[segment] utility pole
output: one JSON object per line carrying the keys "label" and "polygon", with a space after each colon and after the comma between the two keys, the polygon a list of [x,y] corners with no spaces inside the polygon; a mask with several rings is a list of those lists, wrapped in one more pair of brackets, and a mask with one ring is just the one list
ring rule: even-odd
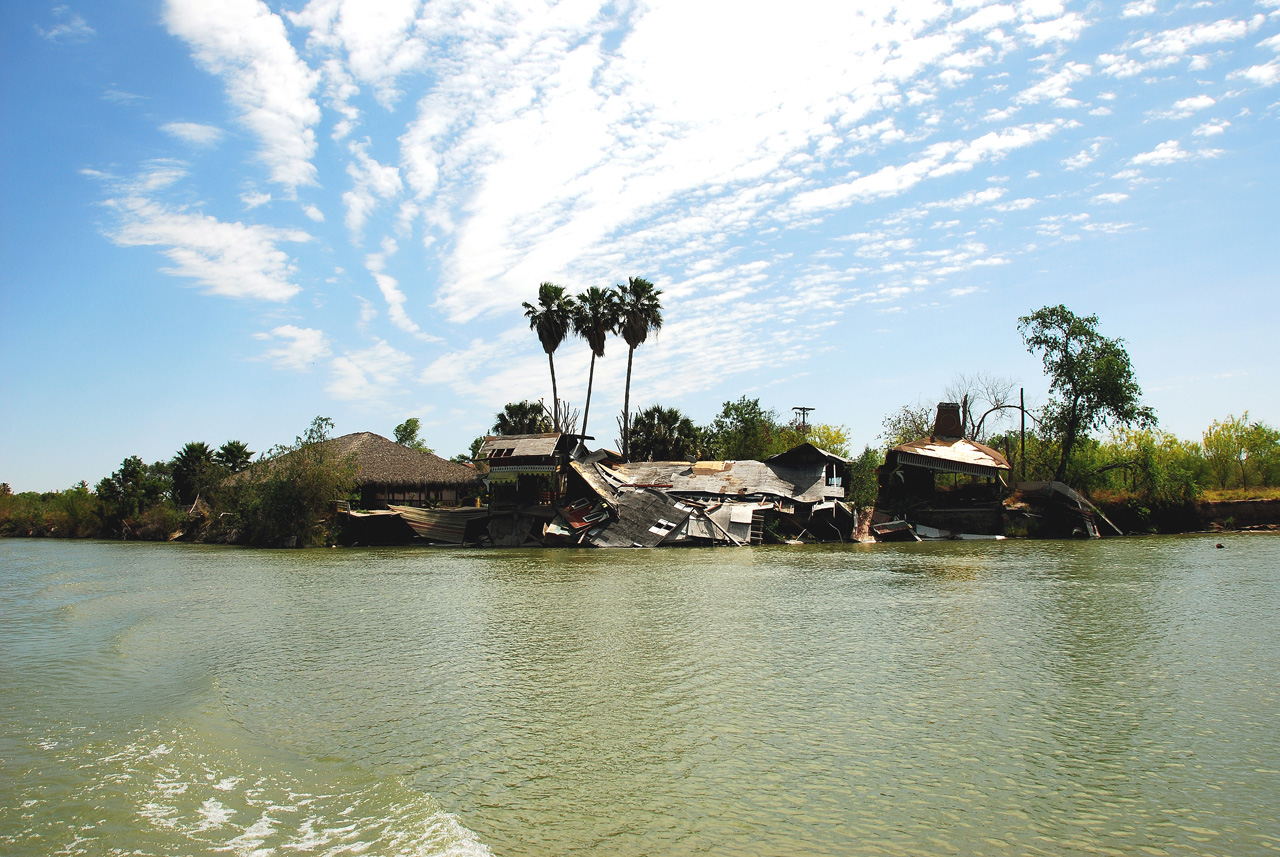
{"label": "utility pole", "polygon": [[1026,482],[1025,435],[1026,424],[1025,401],[1025,389],[1020,387],[1020,403],[1021,425],[1020,452],[1019,458],[1021,463],[1022,481]]}
{"label": "utility pole", "polygon": [[799,429],[802,435],[807,435],[808,429],[807,417],[810,412],[817,409],[813,407],[795,406],[791,409],[797,414],[796,418],[799,424]]}

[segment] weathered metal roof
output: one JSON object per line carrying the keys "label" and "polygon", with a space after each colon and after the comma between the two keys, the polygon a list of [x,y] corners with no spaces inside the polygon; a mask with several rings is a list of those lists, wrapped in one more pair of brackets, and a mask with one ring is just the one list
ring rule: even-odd
{"label": "weathered metal roof", "polygon": [[487,436],[481,448],[481,458],[494,459],[509,457],[531,457],[550,456],[554,454],[561,438],[561,433],[546,433],[523,435]]}
{"label": "weathered metal roof", "polygon": [[633,485],[662,487],[672,494],[700,494],[732,498],[764,495],[806,502],[819,502],[824,499],[825,473],[821,464],[804,467],[790,467],[750,460],[717,462],[639,462],[621,465],[612,469],[615,474]]}
{"label": "weathered metal roof", "polygon": [[832,453],[806,441],[781,453],[769,457],[766,461],[780,465],[795,466],[810,465],[816,463],[822,464],[839,462],[846,465],[850,463],[850,459]]}
{"label": "weathered metal roof", "polygon": [[682,525],[689,516],[688,509],[658,490],[624,490],[617,494],[618,517],[588,531],[585,540],[598,547],[655,547]]}
{"label": "weathered metal roof", "polygon": [[899,463],[945,472],[954,472],[985,476],[998,476],[999,472],[1010,470],[1010,466],[1004,456],[995,450],[975,441],[964,439],[949,440],[926,438],[894,447],[891,452],[896,453]]}

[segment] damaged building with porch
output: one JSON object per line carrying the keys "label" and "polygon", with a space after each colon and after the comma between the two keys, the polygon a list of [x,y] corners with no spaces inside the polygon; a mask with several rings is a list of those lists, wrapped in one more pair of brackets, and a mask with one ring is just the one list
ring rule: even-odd
{"label": "damaged building with porch", "polygon": [[1003,454],[977,441],[965,437],[960,403],[939,403],[932,435],[890,448],[878,473],[878,493],[869,530],[876,541],[919,541],[925,539],[978,539],[1003,538],[1010,531],[1041,536],[1099,538],[1106,531],[1121,532],[1082,495],[1061,482],[1012,483],[1010,465]]}

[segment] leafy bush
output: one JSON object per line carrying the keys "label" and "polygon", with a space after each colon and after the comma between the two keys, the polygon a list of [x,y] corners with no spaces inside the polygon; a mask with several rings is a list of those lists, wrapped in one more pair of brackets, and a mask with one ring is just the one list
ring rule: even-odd
{"label": "leafy bush", "polygon": [[331,543],[335,524],[335,500],[347,500],[354,490],[356,465],[353,456],[339,460],[328,440],[333,423],[329,418],[317,417],[303,436],[296,438],[292,445],[275,447],[266,459],[250,467],[227,494],[227,503],[236,521],[239,540],[258,546],[285,547],[319,546]]}

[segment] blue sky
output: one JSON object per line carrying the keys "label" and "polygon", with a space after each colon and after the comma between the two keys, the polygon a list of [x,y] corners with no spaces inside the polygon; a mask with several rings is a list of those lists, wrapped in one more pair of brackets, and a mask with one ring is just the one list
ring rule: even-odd
{"label": "blue sky", "polygon": [[[1189,439],[1229,412],[1280,423],[1277,275],[1280,259],[1280,2],[1009,2],[907,3],[505,2],[178,0],[162,3],[1,4],[3,222],[0,237],[0,478],[19,490],[49,490],[108,475],[128,455],[167,460],[187,441],[241,439],[258,451],[292,439],[318,414],[333,417],[338,431],[390,432],[406,416],[420,416],[427,442],[445,456],[465,450],[505,401],[551,396],[545,356],[519,309],[545,279],[578,291],[644,275],[664,291],[666,326],[637,351],[632,403],[676,406],[701,423],[743,393],[788,416],[793,405],[815,406],[811,420],[847,425],[855,445],[875,442],[884,415],[905,403],[936,402],[957,373],[1003,375],[1042,403],[1047,383],[1017,334],[1017,318],[1050,303],[1100,315],[1102,332],[1126,339],[1143,390],[1165,428]],[[597,368],[590,432],[611,446],[622,401],[626,346],[615,339]],[[586,390],[586,344],[570,340],[556,355],[561,394],[581,408]]]}

